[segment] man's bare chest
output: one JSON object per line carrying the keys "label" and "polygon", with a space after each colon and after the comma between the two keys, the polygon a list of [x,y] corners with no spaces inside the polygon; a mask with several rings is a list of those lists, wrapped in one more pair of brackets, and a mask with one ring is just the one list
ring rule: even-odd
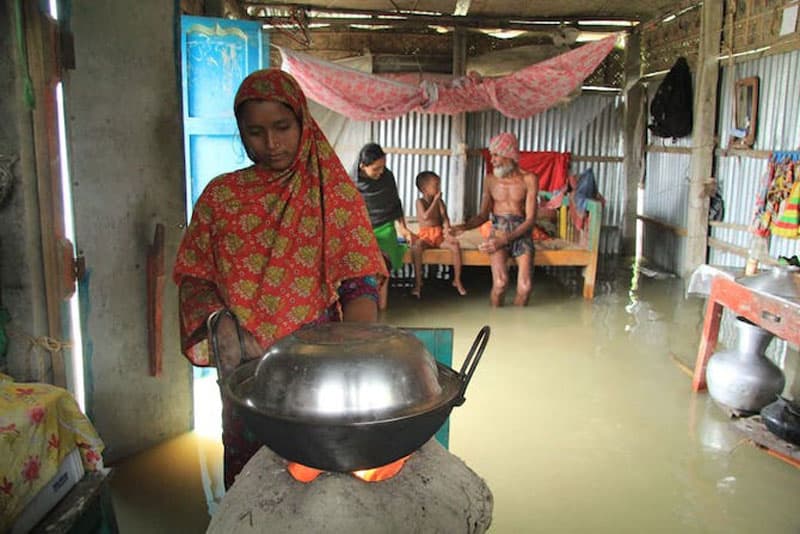
{"label": "man's bare chest", "polygon": [[525,198],[527,191],[527,186],[522,178],[506,178],[495,180],[491,188],[492,197],[497,201],[518,201]]}

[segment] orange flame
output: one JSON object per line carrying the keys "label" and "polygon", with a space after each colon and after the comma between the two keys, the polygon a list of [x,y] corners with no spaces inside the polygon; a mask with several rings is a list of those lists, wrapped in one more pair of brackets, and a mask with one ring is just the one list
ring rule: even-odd
{"label": "orange flame", "polygon": [[292,477],[301,482],[308,483],[316,479],[323,471],[294,462],[289,462],[287,468]]}
{"label": "orange flame", "polygon": [[[369,469],[354,471],[350,474],[366,482],[378,482],[392,478],[401,470],[410,456],[409,455],[385,465]],[[300,482],[309,483],[316,479],[324,471],[295,462],[288,462],[287,470],[294,479]]]}
{"label": "orange flame", "polygon": [[410,455],[380,467],[356,471],[352,472],[353,476],[367,482],[378,482],[392,478],[401,470],[410,456]]}

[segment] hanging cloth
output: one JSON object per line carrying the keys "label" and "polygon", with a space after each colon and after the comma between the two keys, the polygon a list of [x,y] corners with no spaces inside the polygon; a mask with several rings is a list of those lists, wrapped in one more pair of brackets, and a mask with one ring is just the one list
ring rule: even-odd
{"label": "hanging cloth", "polygon": [[[518,164],[521,170],[535,174],[539,177],[538,190],[551,192],[561,189],[566,185],[571,153],[567,152],[539,151],[520,151]],[[481,151],[485,162],[486,174],[492,173],[491,156],[487,148]]]}
{"label": "hanging cloth", "polygon": [[[792,209],[791,195],[796,191],[792,188],[798,181],[796,177],[798,162],[800,162],[800,151],[788,152],[774,152],[769,161],[767,172],[762,177],[760,187],[756,197],[756,203],[754,217],[751,226],[751,232],[765,238],[770,232],[785,237],[791,233]],[[782,223],[778,224],[782,219]]]}
{"label": "hanging cloth", "polygon": [[447,83],[423,81],[416,86],[357,71],[298,52],[279,47],[282,57],[282,69],[292,74],[308,97],[325,106],[354,120],[388,120],[413,111],[441,114],[454,114],[494,108],[509,118],[527,118],[552,107],[578,87],[595,70],[614,47],[618,35],[612,35],[502,77],[484,79],[474,73]]}
{"label": "hanging cloth", "polygon": [[773,235],[795,239],[800,238],[800,180],[796,180],[787,199],[784,201],[777,219],[773,223],[771,228]]}

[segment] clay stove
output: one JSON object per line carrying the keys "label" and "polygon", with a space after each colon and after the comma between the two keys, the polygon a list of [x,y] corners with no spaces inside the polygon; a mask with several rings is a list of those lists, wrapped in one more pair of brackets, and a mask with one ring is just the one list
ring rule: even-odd
{"label": "clay stove", "polygon": [[460,459],[442,447],[434,438],[411,455],[397,474],[382,482],[364,482],[351,474],[324,472],[309,483],[298,482],[287,470],[287,461],[263,446],[246,465],[224,497],[206,532],[213,534],[242,534],[290,532],[363,533],[418,532],[425,533],[483,533],[490,527],[494,497],[485,482]]}

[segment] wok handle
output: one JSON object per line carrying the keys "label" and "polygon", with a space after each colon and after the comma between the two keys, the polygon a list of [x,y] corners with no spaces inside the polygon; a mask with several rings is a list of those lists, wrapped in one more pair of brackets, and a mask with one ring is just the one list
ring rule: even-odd
{"label": "wok handle", "polygon": [[459,372],[459,377],[462,383],[458,396],[453,400],[453,406],[461,406],[465,401],[464,394],[476,367],[479,362],[489,338],[490,332],[490,327],[486,324],[479,332],[470,349],[465,359]]}
{"label": "wok handle", "polygon": [[235,324],[240,350],[240,363],[243,358],[245,353],[244,339],[242,333],[237,317],[227,307],[210,314],[207,320],[207,333],[218,374],[218,379],[221,380],[227,373],[223,366],[223,356],[219,349],[219,341],[217,333],[219,320],[224,316],[229,317]]}

